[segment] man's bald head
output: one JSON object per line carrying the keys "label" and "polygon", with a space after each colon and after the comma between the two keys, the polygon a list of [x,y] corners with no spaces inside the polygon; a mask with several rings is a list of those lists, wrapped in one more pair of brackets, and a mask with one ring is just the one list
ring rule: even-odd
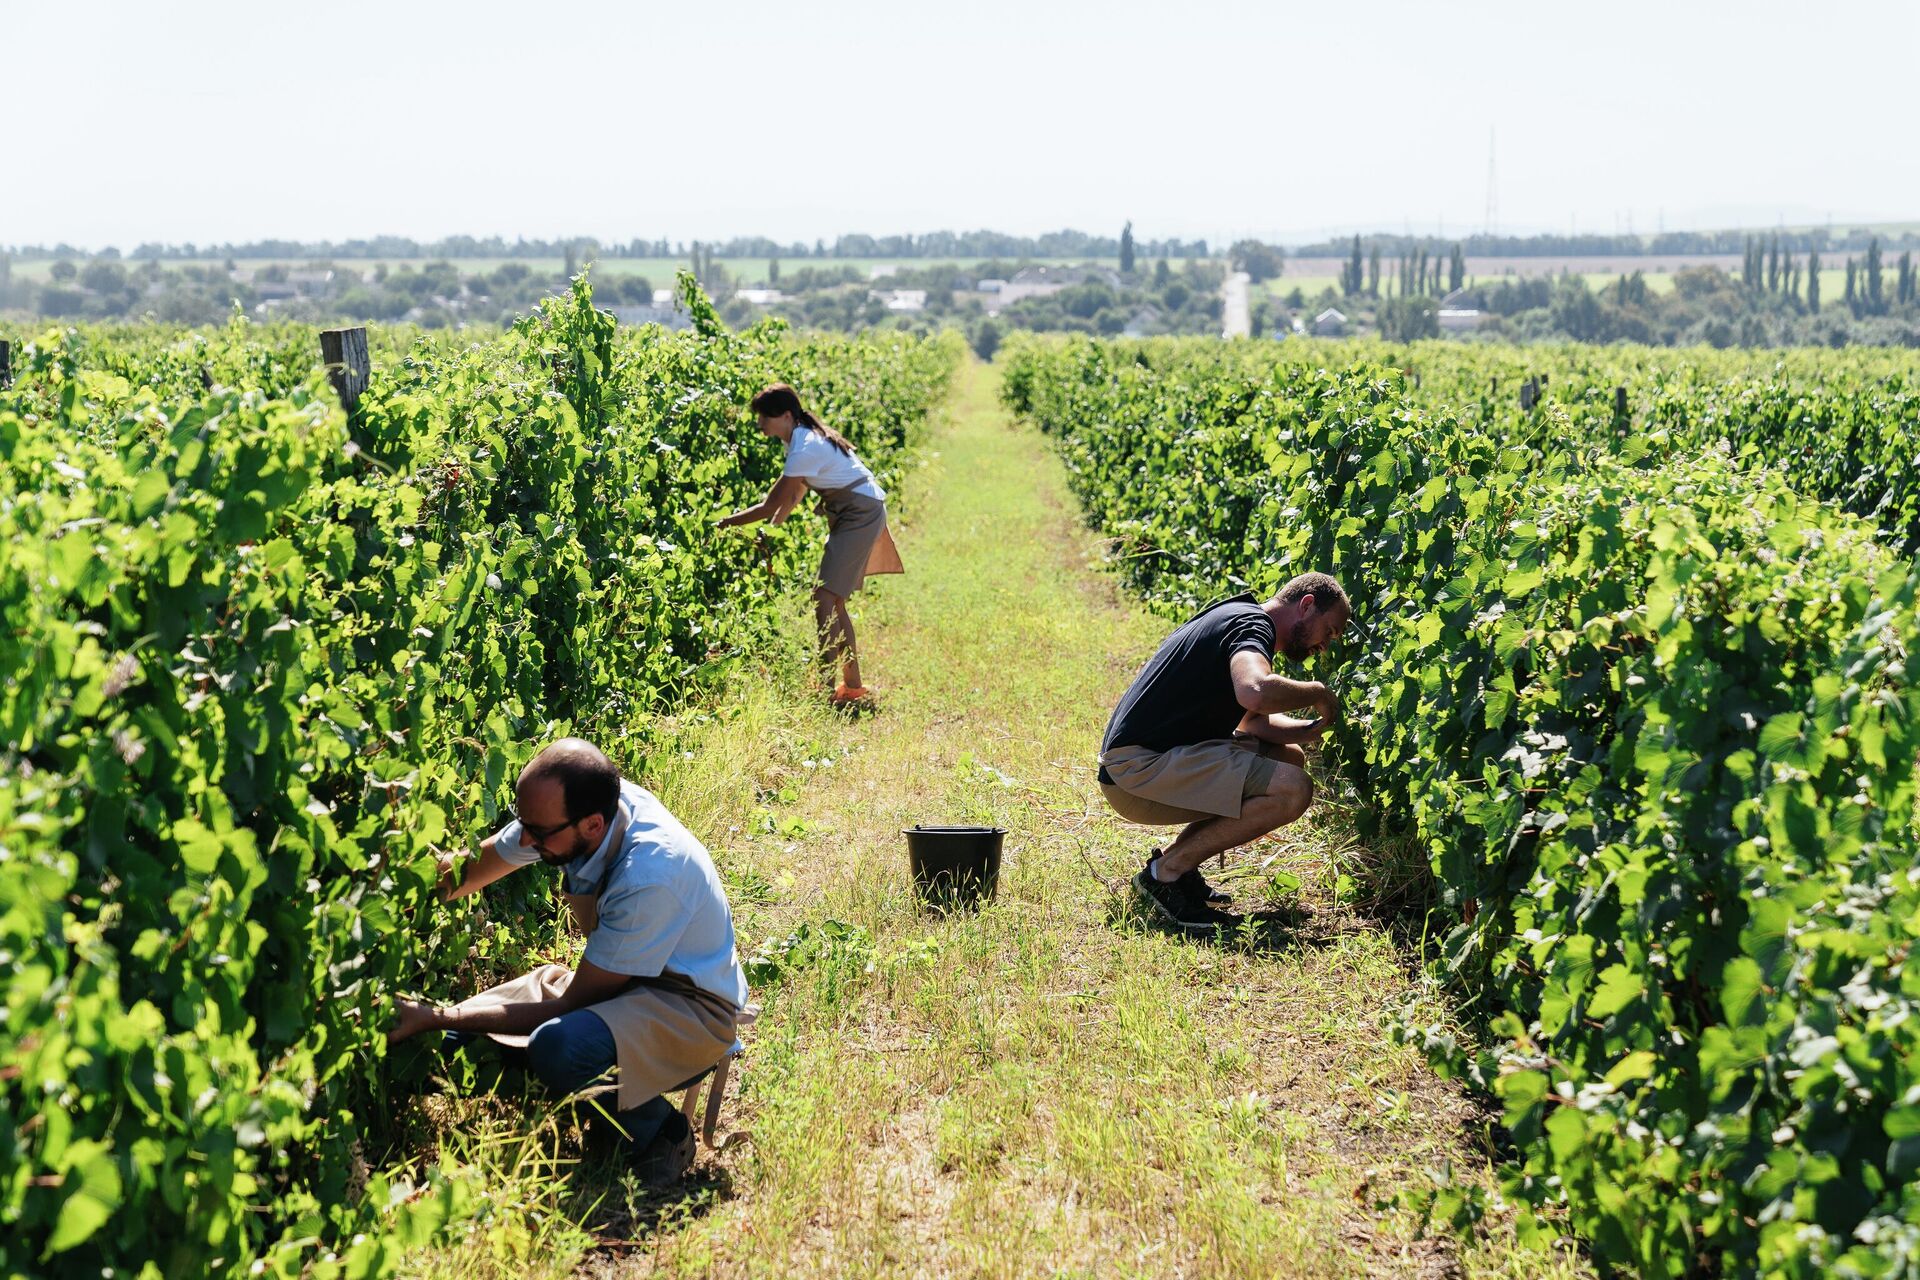
{"label": "man's bald head", "polygon": [[517,790],[522,797],[557,786],[565,808],[564,819],[575,821],[597,815],[610,824],[617,810],[620,792],[620,775],[613,762],[596,746],[579,738],[562,738],[540,751],[520,773]]}

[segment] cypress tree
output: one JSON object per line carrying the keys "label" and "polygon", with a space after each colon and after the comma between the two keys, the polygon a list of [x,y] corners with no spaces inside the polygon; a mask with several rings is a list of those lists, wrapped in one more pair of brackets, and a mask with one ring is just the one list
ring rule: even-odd
{"label": "cypress tree", "polygon": [[1465,285],[1466,272],[1463,249],[1457,241],[1453,248],[1449,268],[1449,292],[1461,289]]}
{"label": "cypress tree", "polygon": [[1820,307],[1820,264],[1818,251],[1810,251],[1807,269],[1806,305],[1810,313],[1818,314]]}
{"label": "cypress tree", "polygon": [[1132,275],[1135,265],[1135,244],[1130,220],[1125,223],[1119,242],[1119,269],[1123,275]]}
{"label": "cypress tree", "polygon": [[1361,237],[1357,232],[1353,238],[1351,254],[1349,263],[1350,283],[1344,292],[1357,296],[1361,291],[1363,276],[1363,263]]}
{"label": "cypress tree", "polygon": [[1858,312],[1856,289],[1856,264],[1850,255],[1846,261],[1846,269],[1844,300],[1845,305],[1857,316]]}
{"label": "cypress tree", "polygon": [[1883,291],[1883,277],[1880,247],[1876,236],[1871,240],[1866,260],[1866,300],[1869,311],[1873,314],[1881,314],[1886,310]]}
{"label": "cypress tree", "polygon": [[1381,250],[1377,241],[1370,249],[1368,260],[1368,281],[1367,292],[1371,297],[1378,298],[1381,269]]}

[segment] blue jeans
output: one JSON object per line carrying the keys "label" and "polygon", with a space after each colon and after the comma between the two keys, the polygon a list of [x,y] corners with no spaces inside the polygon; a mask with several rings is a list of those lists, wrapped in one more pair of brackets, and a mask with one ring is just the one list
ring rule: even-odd
{"label": "blue jeans", "polygon": [[[592,1009],[582,1009],[548,1020],[534,1030],[524,1051],[526,1067],[549,1089],[562,1096],[577,1092],[611,1071],[617,1062],[617,1049],[609,1027]],[[657,1096],[636,1107],[613,1113],[613,1118],[635,1148],[646,1148],[675,1109],[664,1097]],[[444,1032],[443,1045],[451,1052],[485,1039],[484,1033]]]}

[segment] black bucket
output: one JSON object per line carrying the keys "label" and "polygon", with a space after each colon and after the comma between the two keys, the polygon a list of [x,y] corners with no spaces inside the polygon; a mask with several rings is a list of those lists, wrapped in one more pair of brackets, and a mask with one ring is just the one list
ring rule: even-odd
{"label": "black bucket", "polygon": [[964,907],[995,895],[1005,830],[999,827],[918,825],[903,832],[908,842],[910,864],[916,891],[924,902],[941,909]]}

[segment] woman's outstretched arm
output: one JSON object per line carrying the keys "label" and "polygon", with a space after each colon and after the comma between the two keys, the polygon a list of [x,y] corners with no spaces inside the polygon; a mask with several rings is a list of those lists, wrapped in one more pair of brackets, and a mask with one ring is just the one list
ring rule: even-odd
{"label": "woman's outstretched arm", "polygon": [[774,486],[766,499],[759,503],[718,520],[717,525],[722,528],[748,524],[765,519],[776,525],[782,523],[799,503],[806,490],[805,481],[797,477],[783,476]]}

